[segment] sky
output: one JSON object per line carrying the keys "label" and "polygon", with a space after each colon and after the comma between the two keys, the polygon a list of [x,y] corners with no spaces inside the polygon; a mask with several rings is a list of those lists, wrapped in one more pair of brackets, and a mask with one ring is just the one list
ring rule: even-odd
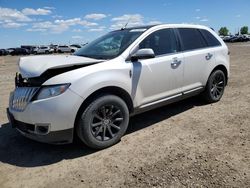
{"label": "sky", "polygon": [[248,0],[162,0],[70,0],[0,0],[0,48],[17,47],[21,45],[47,45],[52,43],[57,44],[71,44],[76,43],[83,44],[92,40],[104,34],[113,30],[122,28],[128,22],[128,26],[150,25],[164,23],[185,23],[205,25],[214,28],[217,32],[220,27],[224,26],[228,27],[231,33],[234,34],[241,27],[245,25],[250,27],[250,1]]}

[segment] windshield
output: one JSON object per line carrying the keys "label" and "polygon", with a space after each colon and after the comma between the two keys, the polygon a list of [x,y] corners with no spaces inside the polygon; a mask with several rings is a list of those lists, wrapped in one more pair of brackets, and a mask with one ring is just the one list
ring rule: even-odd
{"label": "windshield", "polygon": [[118,56],[147,29],[126,29],[124,30],[114,31],[107,34],[99,38],[88,44],[76,52],[75,51],[74,55],[87,57],[97,59],[112,59]]}

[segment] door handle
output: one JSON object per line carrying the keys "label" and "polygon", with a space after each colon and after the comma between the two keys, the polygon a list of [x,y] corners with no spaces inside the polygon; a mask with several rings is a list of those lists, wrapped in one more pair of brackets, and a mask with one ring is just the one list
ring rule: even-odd
{"label": "door handle", "polygon": [[213,54],[209,53],[205,56],[206,61],[207,60],[210,60],[212,58]]}
{"label": "door handle", "polygon": [[173,58],[173,63],[172,61],[171,66],[174,70],[175,69],[180,65],[182,61],[177,59],[178,58]]}

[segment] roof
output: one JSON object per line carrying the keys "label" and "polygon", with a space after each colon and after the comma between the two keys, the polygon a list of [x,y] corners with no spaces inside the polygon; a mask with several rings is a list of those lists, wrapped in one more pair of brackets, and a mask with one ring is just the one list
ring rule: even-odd
{"label": "roof", "polygon": [[114,31],[125,30],[141,29],[145,29],[147,30],[154,27],[174,27],[172,28],[176,27],[180,27],[195,28],[209,28],[206,26],[201,25],[189,24],[159,24],[155,25],[148,25],[132,27],[122,28]]}

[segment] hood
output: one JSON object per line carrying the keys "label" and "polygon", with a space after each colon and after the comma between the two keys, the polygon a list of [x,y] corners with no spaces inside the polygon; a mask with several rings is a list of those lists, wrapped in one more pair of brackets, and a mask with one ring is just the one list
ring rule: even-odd
{"label": "hood", "polygon": [[42,55],[44,56],[39,56],[21,57],[18,64],[20,72],[24,78],[28,78],[37,77],[39,76],[47,70],[60,68],[76,66],[87,65],[98,63],[104,61],[102,60],[92,59],[90,58],[78,56],[70,55]]}

